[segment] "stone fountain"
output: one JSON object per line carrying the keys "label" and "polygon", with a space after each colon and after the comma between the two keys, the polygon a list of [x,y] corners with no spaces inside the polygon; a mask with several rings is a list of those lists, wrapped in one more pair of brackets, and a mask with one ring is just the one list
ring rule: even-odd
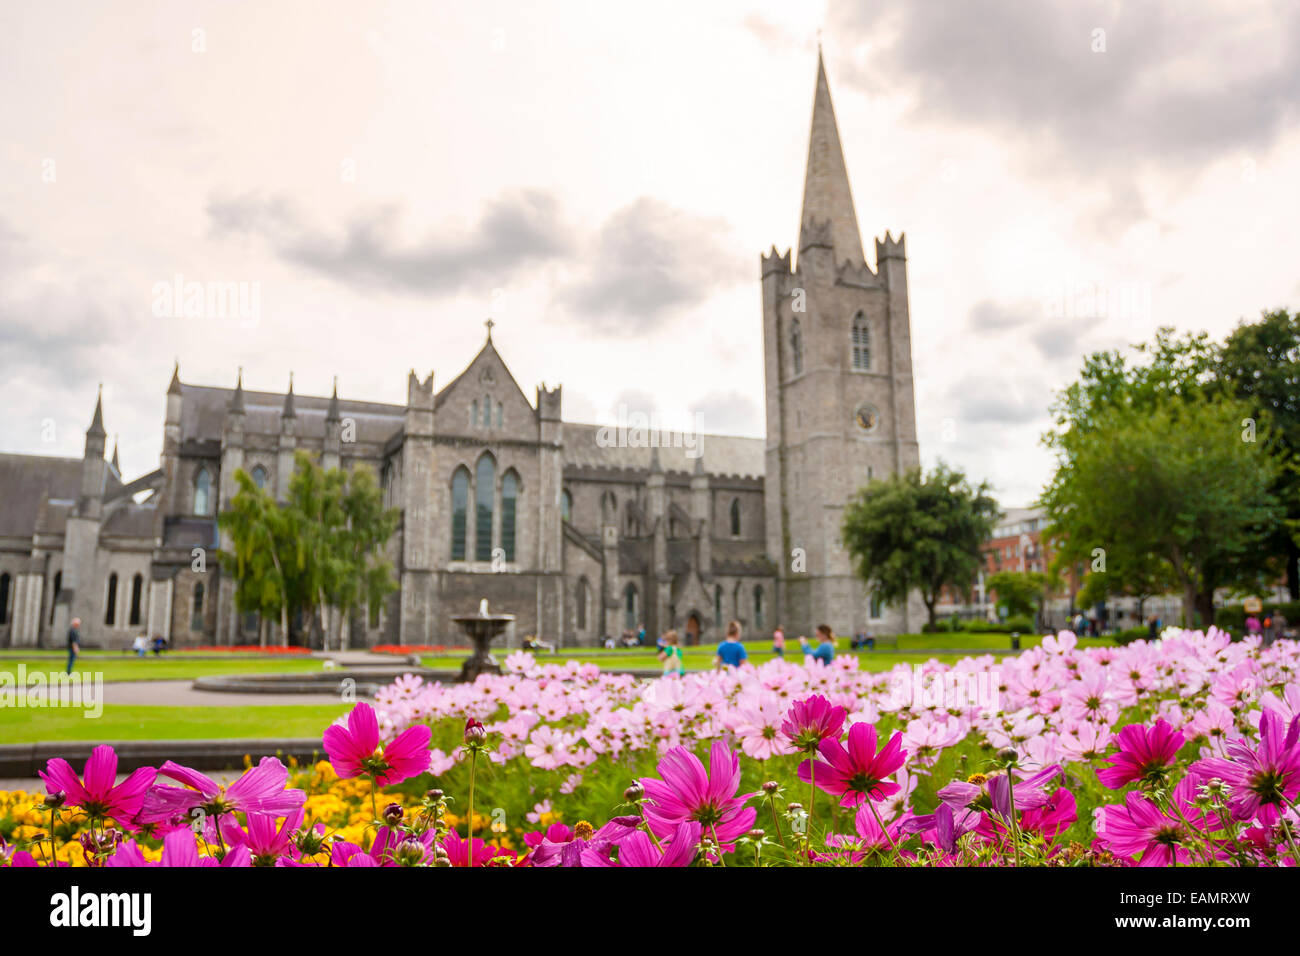
{"label": "stone fountain", "polygon": [[506,630],[515,620],[515,615],[490,613],[487,599],[482,599],[477,614],[457,616],[452,618],[470,638],[474,647],[473,653],[463,664],[459,679],[464,682],[472,682],[482,673],[501,674],[501,669],[490,653],[489,647],[492,640]]}

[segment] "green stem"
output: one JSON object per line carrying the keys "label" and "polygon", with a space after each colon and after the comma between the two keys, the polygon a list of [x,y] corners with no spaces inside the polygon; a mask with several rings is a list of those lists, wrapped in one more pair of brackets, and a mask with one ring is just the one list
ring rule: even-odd
{"label": "green stem", "polygon": [[49,865],[57,867],[57,863],[55,839],[55,830],[57,810],[55,807],[51,807],[50,816],[50,838],[51,856]]}
{"label": "green stem", "polygon": [[1014,799],[1014,780],[1011,769],[1007,768],[1007,772],[1009,784],[1008,791],[1009,808],[1010,812],[1009,825],[1013,843],[1015,861],[1018,869],[1021,865],[1018,822]]}
{"label": "green stem", "polygon": [[769,806],[778,837],[782,847],[788,851],[779,822],[779,818],[775,809],[774,797],[769,794]]}
{"label": "green stem", "polygon": [[467,867],[472,868],[473,815],[474,809],[475,778],[478,749],[474,747],[471,751],[471,763],[469,787],[467,825]]}
{"label": "green stem", "polygon": [[867,802],[881,830],[892,849],[894,862],[897,863],[898,851],[898,847],[892,836],[888,832],[887,828],[884,824],[869,794],[867,796]]}

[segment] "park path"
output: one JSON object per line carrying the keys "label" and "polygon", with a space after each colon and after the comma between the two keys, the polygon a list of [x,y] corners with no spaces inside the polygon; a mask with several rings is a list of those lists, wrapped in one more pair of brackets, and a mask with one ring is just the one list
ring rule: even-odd
{"label": "park path", "polygon": [[[317,705],[337,702],[338,694],[332,690],[321,693],[251,693],[200,691],[193,688],[192,680],[161,680],[105,682],[102,687],[104,705],[181,706],[185,707]],[[63,688],[62,697],[68,697],[68,688]]]}

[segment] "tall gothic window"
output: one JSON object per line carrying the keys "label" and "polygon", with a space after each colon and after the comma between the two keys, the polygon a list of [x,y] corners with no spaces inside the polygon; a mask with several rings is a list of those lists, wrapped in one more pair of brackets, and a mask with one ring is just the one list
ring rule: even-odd
{"label": "tall gothic window", "polygon": [[108,580],[105,615],[105,624],[109,626],[114,626],[116,615],[116,603],[118,584],[118,577],[116,573],[111,573]]}
{"label": "tall gothic window", "polygon": [[760,631],[765,628],[764,611],[764,592],[762,586],[755,586],[753,592],[754,614],[754,623],[755,629]]}
{"label": "tall gothic window", "polygon": [[863,313],[859,312],[855,317],[852,324],[851,340],[852,344],[852,370],[870,370],[871,354],[870,332],[867,320]]}
{"label": "tall gothic window", "polygon": [[720,629],[723,625],[723,590],[720,584],[715,588],[714,597],[714,610],[715,626]]}
{"label": "tall gothic window", "polygon": [[568,489],[562,490],[561,497],[561,510],[562,520],[567,521],[571,521],[572,511],[572,497]]}
{"label": "tall gothic window", "polygon": [[53,589],[51,593],[51,598],[49,620],[49,624],[53,626],[55,614],[57,607],[57,600],[62,584],[62,572],[58,571],[54,578]]}
{"label": "tall gothic window", "polygon": [[139,626],[141,622],[141,608],[143,593],[143,576],[137,573],[132,579],[131,600],[129,612],[129,626],[134,627]]}
{"label": "tall gothic window", "polygon": [[803,372],[803,339],[800,319],[795,318],[792,325],[791,338],[791,344],[793,364],[793,374],[798,375]]}
{"label": "tall gothic window", "polygon": [[452,528],[451,559],[455,561],[465,560],[467,552],[467,512],[470,477],[468,469],[462,466],[455,471],[452,482]]}
{"label": "tall gothic window", "polygon": [[192,597],[191,631],[203,631],[205,590],[203,583],[196,583],[193,588]]}
{"label": "tall gothic window", "polygon": [[499,401],[496,405],[496,425],[498,429],[503,428],[503,405]]}
{"label": "tall gothic window", "polygon": [[11,577],[7,572],[0,575],[0,625],[8,623],[9,617],[9,610]]}
{"label": "tall gothic window", "polygon": [[492,401],[490,396],[485,396],[483,402],[482,408],[483,414],[483,419],[482,423],[484,428],[491,428],[492,422]]}
{"label": "tall gothic window", "polygon": [[585,577],[578,580],[575,596],[575,607],[576,627],[580,630],[585,630],[587,626],[587,618],[588,586],[587,581]]}
{"label": "tall gothic window", "polygon": [[740,503],[738,498],[733,498],[730,508],[730,533],[734,536],[739,536],[741,533],[741,510]]}
{"label": "tall gothic window", "polygon": [[479,459],[476,470],[476,489],[475,560],[483,562],[492,560],[492,531],[495,485],[495,462],[490,454],[486,453]]}
{"label": "tall gothic window", "polygon": [[212,482],[210,474],[206,468],[200,468],[195,480],[194,495],[194,513],[203,516],[210,516],[212,512]]}
{"label": "tall gothic window", "polygon": [[882,615],[883,611],[883,603],[880,597],[876,592],[871,593],[869,617],[873,620],[879,619]]}
{"label": "tall gothic window", "polygon": [[517,474],[512,470],[506,473],[503,479],[502,488],[501,544],[506,562],[514,562],[516,558],[516,516],[519,480]]}
{"label": "tall gothic window", "polygon": [[634,584],[629,584],[625,590],[625,623],[627,629],[635,631],[639,625],[638,606],[638,591]]}
{"label": "tall gothic window", "polygon": [[268,473],[265,467],[259,465],[254,467],[251,473],[251,478],[256,487],[260,490],[265,490],[268,479]]}
{"label": "tall gothic window", "polygon": [[479,423],[479,404],[477,400],[471,402],[470,417],[470,427],[473,428],[477,427]]}

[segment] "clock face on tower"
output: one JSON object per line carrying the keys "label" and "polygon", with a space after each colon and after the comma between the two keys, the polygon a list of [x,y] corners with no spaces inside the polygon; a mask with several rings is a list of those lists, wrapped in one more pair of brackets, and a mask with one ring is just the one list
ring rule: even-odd
{"label": "clock face on tower", "polygon": [[879,414],[876,408],[869,404],[864,404],[857,409],[854,416],[855,423],[863,431],[872,431],[877,427],[879,420]]}

